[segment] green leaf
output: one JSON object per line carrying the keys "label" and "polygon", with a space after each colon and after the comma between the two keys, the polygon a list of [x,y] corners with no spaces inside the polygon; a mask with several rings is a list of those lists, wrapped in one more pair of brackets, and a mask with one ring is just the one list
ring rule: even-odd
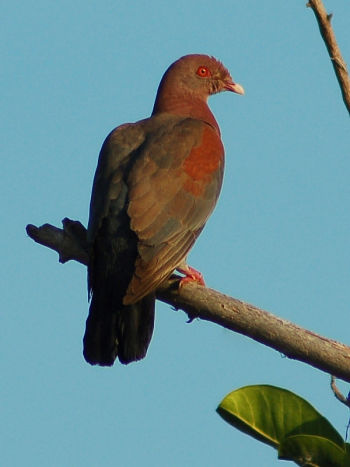
{"label": "green leaf", "polygon": [[335,467],[346,467],[350,465],[346,459],[347,455],[345,450],[338,445],[327,439],[322,437],[309,435],[297,435],[288,437],[281,443],[278,452],[278,458],[285,460],[292,460],[302,466]]}
{"label": "green leaf", "polygon": [[345,464],[343,465],[347,466],[345,467],[350,466],[350,445],[349,443],[345,443],[345,449],[346,453],[345,458]]}
{"label": "green leaf", "polygon": [[319,436],[327,439],[344,449],[344,442],[342,438],[330,423],[315,409],[307,401],[288,390],[268,385],[255,385],[241,388],[232,392],[226,396],[217,408],[217,412],[229,423],[235,427],[261,441],[277,448],[284,439],[288,436],[302,434]]}

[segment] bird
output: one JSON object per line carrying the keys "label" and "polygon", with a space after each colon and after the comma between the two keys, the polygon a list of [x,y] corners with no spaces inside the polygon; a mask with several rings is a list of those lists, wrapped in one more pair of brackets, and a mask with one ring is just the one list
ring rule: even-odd
{"label": "bird", "polygon": [[187,255],[201,232],[215,206],[221,189],[224,166],[224,149],[218,124],[207,103],[209,96],[223,91],[244,94],[244,88],[234,81],[226,67],[214,57],[201,54],[191,54],[182,57],[170,65],[160,82],[151,116],[140,121],[120,125],[109,134],[102,145],[93,184],[87,233],[89,254],[88,285],[90,304],[83,343],[85,360],[92,365],[112,366],[117,358],[124,365],[145,357],[153,333],[155,309],[155,290],[176,270],[183,274],[182,285],[187,281],[197,281],[204,285],[202,275],[186,264]]}

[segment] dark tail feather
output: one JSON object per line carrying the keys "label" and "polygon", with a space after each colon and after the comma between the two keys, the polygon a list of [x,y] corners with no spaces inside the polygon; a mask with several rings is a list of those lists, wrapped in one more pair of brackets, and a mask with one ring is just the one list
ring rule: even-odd
{"label": "dark tail feather", "polygon": [[132,305],[124,306],[119,317],[119,346],[118,357],[121,363],[126,364],[144,358],[146,355],[153,332],[154,324],[155,298],[153,293],[145,297],[139,302]]}
{"label": "dark tail feather", "polygon": [[135,304],[126,306],[121,305],[112,310],[105,307],[103,303],[98,303],[97,297],[93,295],[91,302],[89,315],[86,324],[86,329],[83,342],[84,344],[84,356],[87,362],[93,365],[97,364],[103,366],[112,366],[117,356],[122,363],[126,364],[144,358],[146,354],[153,333],[155,300],[154,294],[151,294]]}

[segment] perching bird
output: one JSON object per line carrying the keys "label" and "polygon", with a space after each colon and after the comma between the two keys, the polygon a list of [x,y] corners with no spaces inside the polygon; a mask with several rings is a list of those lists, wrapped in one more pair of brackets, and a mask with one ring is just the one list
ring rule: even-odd
{"label": "perching bird", "polygon": [[186,257],[214,208],[221,188],[224,165],[224,150],[218,125],[207,104],[209,95],[227,90],[244,95],[243,87],[233,81],[228,71],[219,61],[206,55],[186,55],[168,67],[160,83],[151,117],[134,123],[121,125],[111,132],[102,146],[93,185],[88,228],[88,239],[90,250],[90,261],[88,267],[88,283],[91,301],[84,339],[84,357],[90,364],[113,365],[117,356],[123,364],[144,358],[152,336],[154,321],[155,290],[176,268],[186,275],[185,280],[201,280],[201,275],[185,264]]}

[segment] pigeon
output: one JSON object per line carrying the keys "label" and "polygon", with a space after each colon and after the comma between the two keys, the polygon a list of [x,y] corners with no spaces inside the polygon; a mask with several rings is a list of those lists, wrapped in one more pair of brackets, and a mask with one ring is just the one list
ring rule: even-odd
{"label": "pigeon", "polygon": [[233,81],[230,74],[221,62],[207,55],[191,54],[176,60],[166,71],[160,83],[151,116],[135,123],[122,124],[112,131],[103,143],[93,184],[88,227],[89,262],[88,267],[88,286],[91,299],[84,340],[84,357],[91,365],[112,366],[117,357],[123,365],[144,358],[153,334],[156,290],[176,269],[185,275],[181,282],[194,281],[204,284],[202,275],[186,263],[187,256],[215,207],[221,189],[224,167],[224,150],[219,127],[207,103],[209,95],[225,91],[244,94],[243,87]]}

